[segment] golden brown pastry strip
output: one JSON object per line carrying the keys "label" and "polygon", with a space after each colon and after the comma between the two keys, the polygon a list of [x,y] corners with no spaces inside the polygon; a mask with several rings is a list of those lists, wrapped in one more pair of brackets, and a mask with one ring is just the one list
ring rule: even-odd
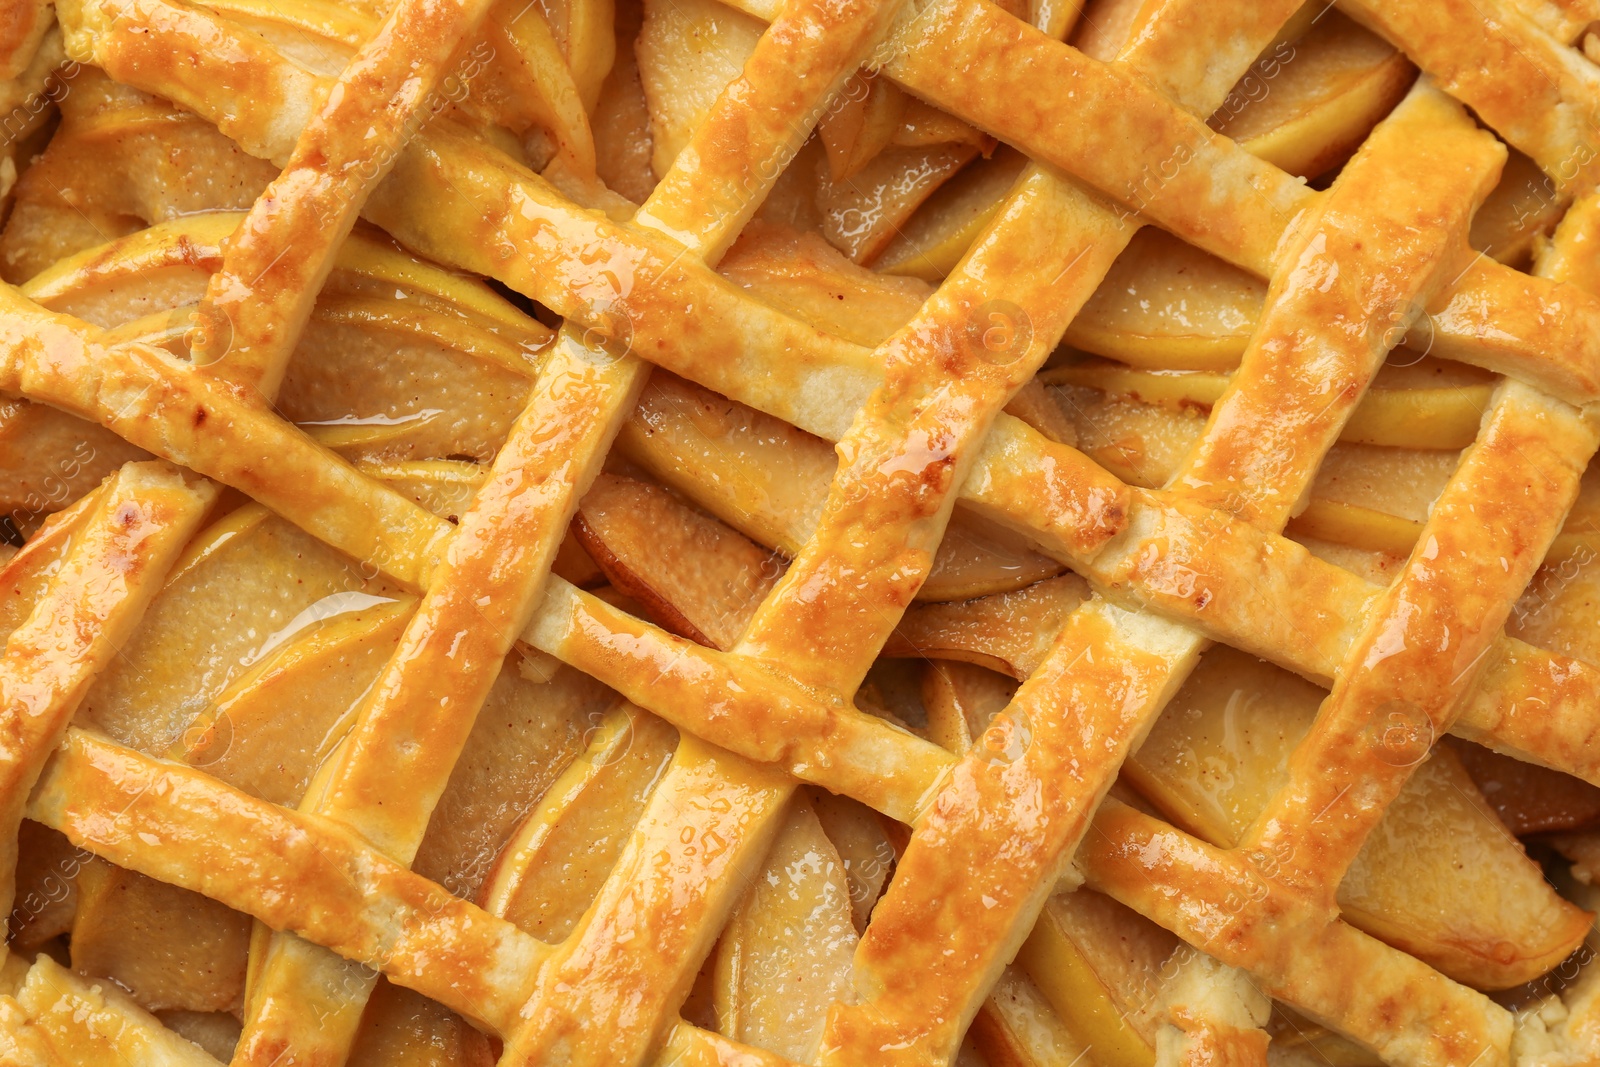
{"label": "golden brown pastry strip", "polygon": [[[274,397],[288,362],[333,265],[335,253],[352,228],[369,192],[385,177],[410,136],[445,103],[434,96],[445,67],[459,44],[477,28],[492,0],[398,0],[375,35],[363,44],[300,131],[288,164],[256,202],[229,244],[220,269],[211,276],[191,337],[192,359],[238,388]],[[226,357],[227,367],[213,366]]]}
{"label": "golden brown pastry strip", "polygon": [[[757,324],[754,308],[736,305],[694,264],[672,264],[672,254],[651,255],[647,235],[586,216],[493,148],[454,133],[441,121],[419,135],[396,164],[396,173],[377,190],[365,214],[413,248],[442,262],[486,274],[595,329],[610,330],[625,316],[640,355],[815,432],[837,437],[859,400],[841,399],[830,390],[855,385],[862,400],[870,387],[848,375],[828,379],[830,404],[790,405],[824,398],[815,387],[803,391],[794,377],[813,359],[842,369],[862,366],[860,350],[795,330],[782,315]],[[164,95],[211,119],[251,153],[279,159],[289,150],[282,131],[314,88],[261,41],[195,9],[175,7],[165,0],[113,0],[138,5],[130,18],[113,22],[63,8],[70,49],[123,79]],[[1441,344],[1449,344],[1455,357],[1511,372],[1577,403],[1600,395],[1600,307],[1591,298],[1534,283],[1498,264],[1486,263],[1463,275],[1458,293],[1441,293],[1432,308],[1456,307],[1458,313],[1435,318]],[[1025,55],[1060,59],[1067,46],[1028,36],[1022,24],[979,0],[951,0],[957,14],[1026,38]],[[1526,329],[1485,331],[1487,301],[1516,297],[1511,316]],[[1183,123],[1170,106],[1142,89],[1135,94],[1156,123]],[[690,369],[706,351],[741,354],[718,371]],[[1113,198],[1151,181],[1143,172],[1108,180]],[[196,68],[169,71],[163,57],[175,48],[195,53]],[[631,280],[621,297],[596,281],[606,271]],[[1260,165],[1241,150],[1229,156],[1232,172],[1249,172]],[[1122,77],[1096,73],[1091,80],[1105,92],[1122,92]],[[204,44],[220,36],[234,44],[225,63]],[[1256,195],[1247,183],[1235,183],[1232,194],[1250,203]],[[1541,306],[1559,301],[1568,313],[1551,321]],[[744,374],[747,361],[765,351],[775,357]],[[227,108],[219,103],[216,85],[229,87]],[[651,298],[657,290],[693,298]],[[1263,260],[1254,269],[1266,275],[1271,264]],[[770,18],[773,13],[750,6],[751,13]]]}
{"label": "golden brown pastry strip", "polygon": [[151,598],[216,495],[209,483],[191,484],[167,464],[129,464],[113,477],[82,524],[59,570],[27,619],[9,635],[0,664],[0,883],[0,913],[10,914],[14,887],[17,833],[27,796],[93,680],[128,641]]}
{"label": "golden brown pastry strip", "polygon": [[[1475,127],[1458,104],[1421,82],[1375,131],[1341,173],[1339,194],[1325,199],[1284,250],[1283,268],[1272,280],[1265,307],[1235,375],[1212,410],[1206,434],[1171,479],[1195,501],[1235,514],[1257,526],[1281,529],[1377,371],[1431,291],[1444,282],[1464,243],[1472,214],[1497,181],[1506,151],[1493,137]],[[1364,162],[1407,157],[1415,163],[1418,175],[1405,196],[1393,195],[1390,171]],[[1382,263],[1372,262],[1371,249],[1387,253]]]}
{"label": "golden brown pastry strip", "polygon": [[48,767],[28,805],[28,817],[62,831],[76,843],[116,863],[206,895],[278,929],[289,930],[376,969],[502,1034],[514,1028],[529,982],[549,948],[381,854],[349,832],[315,816],[287,810],[221,784],[202,771],[148,757],[74,727]]}
{"label": "golden brown pastry strip", "polygon": [[[1511,1015],[1483,995],[1446,980],[1414,958],[1322,914],[1309,918],[1282,894],[1275,894],[1245,853],[1215,848],[1113,798],[1104,800],[1076,858],[1091,885],[1168,927],[1193,945],[1224,962],[1249,969],[1271,996],[1298,1006],[1322,1023],[1342,1028],[1359,1019],[1367,1040],[1387,1062],[1410,1065],[1504,1064],[1511,1037]],[[1421,1030],[1412,1022],[1418,1015],[1432,1021]]]}
{"label": "golden brown pastry strip", "polygon": [[1308,894],[1324,893],[1330,903],[1338,880],[1418,762],[1451,724],[1457,706],[1515,601],[1540,565],[1578,491],[1578,482],[1600,439],[1575,409],[1515,382],[1501,385],[1478,440],[1432,509],[1418,546],[1400,577],[1374,604],[1361,638],[1352,645],[1313,729],[1290,758],[1290,777],[1240,847],[1275,858],[1275,880]]}
{"label": "golden brown pastry strip", "polygon": [[1444,89],[1473,108],[1484,121],[1531,158],[1564,190],[1581,191],[1593,188],[1600,175],[1600,148],[1595,125],[1600,118],[1600,77],[1582,55],[1532,21],[1514,0],[1449,0],[1424,6],[1380,4],[1365,0],[1344,0],[1340,8],[1393,42],[1425,70],[1435,75]]}
{"label": "golden brown pastry strip", "polygon": [[[1205,641],[1192,631],[1132,616],[1097,600],[1074,611],[1042,667],[996,719],[983,745],[962,760],[916,828],[888,893],[878,906],[856,956],[865,1002],[858,1008],[836,1008],[825,1040],[826,1062],[854,1062],[869,1049],[926,1041],[948,1056],[985,992],[1020,944],[1123,761],[1194,664]],[[1283,436],[1294,436],[1295,451],[1261,432],[1231,444],[1238,461],[1229,490],[1258,496],[1269,486],[1287,502],[1258,508],[1263,527],[1281,526],[1317,468],[1305,459],[1274,470],[1256,461],[1251,448],[1259,442],[1270,455],[1320,455],[1333,441],[1396,335],[1372,338],[1369,323],[1386,321],[1390,300],[1425,296],[1468,224],[1469,212],[1445,215],[1439,205],[1470,204],[1490,187],[1502,156],[1469,132],[1479,156],[1376,207],[1370,185],[1398,159],[1436,151],[1439,157],[1460,157],[1466,116],[1423,86],[1369,139],[1370,150],[1350,161],[1322,207],[1322,217],[1299,232],[1305,248],[1320,250],[1339,221],[1358,232],[1406,231],[1415,246],[1415,258],[1389,273],[1375,258],[1391,251],[1377,235],[1353,238],[1339,259],[1344,285],[1326,285],[1332,267],[1319,272],[1294,253],[1285,257],[1238,380],[1235,409],[1288,411]],[[1208,469],[1205,450],[1230,443],[1229,408],[1219,405],[1196,452],[1194,484],[1203,491],[1228,475]],[[1334,393],[1343,404],[1305,404],[1310,420],[1291,417],[1302,399],[1315,402],[1323,379],[1308,372],[1332,361],[1352,367],[1349,386]],[[1350,325],[1309,345],[1310,323],[1332,320]],[[1254,369],[1267,353],[1287,367],[1286,382]],[[928,1020],[941,1020],[952,1029],[934,1033]],[[944,937],[909,936],[932,927]]]}
{"label": "golden brown pastry strip", "polygon": [[[506,654],[538,605],[551,564],[581,494],[592,480],[643,379],[604,352],[587,349],[562,332],[525,407],[429,580],[428,588],[342,748],[309,797],[309,809],[347,826],[396,860],[409,866]],[[283,1056],[343,1057],[353,1040],[372,980],[330,955],[287,943],[281,934],[269,945],[253,986],[239,1062],[269,1064]],[[298,994],[303,986],[341,988],[342,996],[312,1024]]]}
{"label": "golden brown pastry strip", "polygon": [[[105,1063],[153,1063],[168,1067],[215,1067],[216,1061],[143,1010],[112,983],[88,980],[42,954],[29,969],[15,1001],[28,1015],[27,1031],[50,1049],[48,1055],[60,1059],[44,1061],[78,1064]],[[37,1063],[23,1058],[21,1065],[37,1067]]]}

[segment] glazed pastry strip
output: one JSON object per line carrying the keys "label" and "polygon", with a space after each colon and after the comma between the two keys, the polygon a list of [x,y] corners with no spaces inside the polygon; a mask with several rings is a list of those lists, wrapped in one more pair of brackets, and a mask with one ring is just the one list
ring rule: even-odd
{"label": "glazed pastry strip", "polygon": [[[868,1050],[928,1039],[948,1055],[1001,969],[1014,956],[1121,765],[1192,668],[1206,642],[1195,632],[1133,615],[1096,600],[1075,609],[1044,664],[951,775],[916,829],[856,954],[864,1003],[835,1009],[825,1040],[825,1062],[858,1063]],[[1367,324],[1386,321],[1391,302],[1424,299],[1464,234],[1472,206],[1491,187],[1504,155],[1492,138],[1475,132],[1457,105],[1423,85],[1375,131],[1286,254],[1236,380],[1241,388],[1216,408],[1189,465],[1193,484],[1261,498],[1266,485],[1281,492],[1286,504],[1255,507],[1262,526],[1280,527],[1398,334],[1374,338]],[[1433,161],[1407,195],[1373,201],[1372,185],[1409,157]],[[1261,404],[1283,413],[1279,435],[1294,435],[1295,450],[1263,431],[1234,436]],[[1297,464],[1270,467],[1250,455],[1255,440],[1270,453],[1298,456]],[[1349,367],[1331,397],[1319,391],[1329,367]],[[1410,254],[1391,270],[1393,237],[1405,233]],[[1339,331],[1313,332],[1311,323],[1348,323]],[[948,1031],[928,1036],[929,1020],[942,1020]],[[1323,253],[1338,259],[1339,271],[1317,262]]]}
{"label": "glazed pastry strip", "polygon": [[1275,857],[1276,879],[1304,894],[1324,894],[1330,909],[1339,879],[1415,767],[1452,722],[1457,705],[1515,602],[1538,568],[1577,495],[1579,480],[1600,439],[1576,409],[1512,381],[1501,385],[1479,437],[1433,507],[1421,538],[1402,574],[1375,604],[1361,639],[1352,646],[1313,727],[1289,760],[1289,780],[1270,802],[1240,847]]}
{"label": "glazed pastry strip", "polygon": [[[402,864],[409,866],[504,659],[538,604],[558,544],[643,382],[638,366],[584,347],[563,331],[536,382],[533,392],[433,573],[417,610],[359,712],[350,734],[304,806],[347,827]],[[298,1058],[342,1058],[349,1052],[374,975],[362,976],[333,954],[275,935],[252,987],[246,1026],[235,1062],[269,1064],[289,1050]],[[341,989],[344,993],[313,1022],[298,992],[307,987]]]}
{"label": "glazed pastry strip", "polygon": [[191,483],[165,463],[129,464],[113,476],[65,558],[60,571],[24,623],[9,635],[0,664],[0,914],[9,914],[13,903],[17,834],[28,795],[91,683],[127,642],[152,597],[216,495],[209,483]]}
{"label": "glazed pastry strip", "polygon": [[[561,314],[602,330],[624,315],[640,353],[656,363],[824,436],[839,437],[871,387],[844,369],[865,367],[866,352],[844,342],[830,341],[766,310],[758,327],[750,301],[693,263],[682,263],[640,230],[600,220],[582,211],[483,142],[455,134],[443,120],[418,133],[369,202],[366,216],[430,259],[497,278]],[[317,82],[256,38],[205,12],[159,0],[117,0],[138,6],[128,20],[106,20],[92,4],[61,12],[71,54],[102,66],[116,78],[161,94],[208,118],[253,154],[275,160],[288,153],[296,103],[317,90]],[[1453,357],[1506,370],[1577,404],[1600,396],[1600,303],[1532,282],[1531,292],[1567,308],[1567,314],[1526,332],[1485,331],[1482,307],[1518,295],[1511,318],[1537,324],[1544,310],[1523,304],[1531,286],[1511,269],[1489,262],[1462,276],[1462,292],[1439,295],[1461,305],[1461,315],[1439,317],[1440,343],[1453,345]],[[1038,57],[1081,65],[1066,46],[1037,34],[983,0],[955,0],[929,9],[928,17],[965,17],[1017,37],[1014,77]],[[1165,129],[1175,123],[1213,148],[1208,130],[1145,87],[1129,88],[1126,75],[1090,65],[1089,83],[1074,92],[1109,94],[1105,105],[1114,109],[1135,103],[1154,109],[1147,121]],[[1220,216],[1207,198],[1179,203],[1174,183],[1155,181],[1159,189],[1138,209],[1165,226],[1159,208],[1181,208],[1215,224]],[[996,126],[995,135],[1071,171],[1092,158],[1110,167],[1118,152],[1054,157],[1012,130]],[[1116,199],[1153,183],[1149,173],[1139,170],[1090,181]],[[1242,216],[1259,214],[1258,193],[1241,179],[1216,194],[1238,200]],[[796,375],[817,363],[839,369],[827,375],[828,392],[801,388]],[[1230,175],[1254,174],[1264,164],[1233,148],[1221,170]],[[195,68],[164,72],[160,57],[175,48],[195,55]],[[739,353],[739,359],[719,363],[719,375],[689,367],[708,352]],[[619,298],[597,281],[605,271],[632,278],[631,291]],[[1022,123],[1028,108],[1007,107],[997,119]],[[1313,196],[1291,179],[1296,212]],[[902,24],[887,48],[922,25],[921,19]],[[220,37],[230,42],[226,62],[209,43]],[[240,87],[222,106],[217,85]],[[1204,168],[1194,159],[1178,168],[1178,177]],[[1041,121],[1047,133],[1078,125]],[[831,390],[851,383],[861,390],[841,396]],[[1283,226],[1258,254],[1267,257]],[[1063,101],[1046,115],[1075,106]],[[1265,259],[1252,269],[1269,275]],[[1219,241],[1233,232],[1219,224]]]}
{"label": "glazed pastry strip", "polygon": [[545,1063],[557,1057],[569,1064],[636,1064],[666,1037],[668,1018],[687,993],[699,966],[777,832],[793,784],[781,773],[709,747],[694,737],[684,735],[592,905],[546,967],[522,1011],[526,1023],[508,1039],[502,1062],[507,1067]]}
{"label": "glazed pastry strip", "polygon": [[[758,815],[760,811],[772,805],[769,796],[770,790],[766,790],[760,781],[752,782],[752,805],[749,810],[753,816]],[[724,869],[730,871],[736,868],[737,864],[730,862],[726,863]],[[704,796],[704,790],[695,790],[690,792],[695,796]],[[915,529],[911,529],[906,532],[913,537],[917,531]],[[891,380],[887,388],[892,391],[895,383]],[[936,524],[940,521],[938,515],[934,514],[933,519]],[[847,442],[854,443],[852,438],[847,437]],[[914,540],[912,540],[912,549],[916,548]],[[900,454],[904,455],[906,451],[902,450]],[[654,825],[660,825],[659,819]],[[871,414],[870,406],[867,413]],[[908,540],[912,539],[908,536]]]}
{"label": "glazed pastry strip", "polygon": [[[1310,556],[1301,546],[1158,493],[1128,490],[1076,451],[1056,444],[1003,414],[982,446],[966,499],[1038,536],[1047,550],[1082,570],[1119,601],[1145,606],[1326,684],[1357,631],[1356,610],[1378,591],[1353,574]],[[195,374],[158,350],[129,344],[111,351],[88,339],[89,326],[39,308],[2,286],[0,304],[12,322],[0,370],[0,386],[70,409],[163,456],[246,492],[328,543],[415,588],[424,588],[428,567],[455,528],[354,468],[292,427]],[[1561,708],[1587,706],[1600,694],[1600,669],[1503,637],[1458,727],[1463,734],[1526,759],[1592,779],[1600,777],[1600,759],[1584,717],[1559,713]],[[599,653],[598,638],[588,634],[572,646],[572,661],[682,726],[711,731],[694,707],[670,708],[630,681],[632,670]],[[1118,513],[1128,514],[1146,540],[1158,539],[1164,552],[1095,557],[1094,550],[1122,527]],[[560,656],[567,624],[553,613],[530,624],[529,642]],[[637,663],[652,663],[671,639],[662,633],[648,645],[635,646]],[[796,758],[796,773],[838,787],[806,769],[829,761]],[[730,748],[738,742],[737,732],[724,726],[707,736]],[[885,787],[860,798],[888,812]],[[1022,510],[1041,516],[1033,525],[1015,520]],[[1257,565],[1263,557],[1275,561],[1263,574]]]}
{"label": "glazed pastry strip", "polygon": [[[1292,1004],[1318,1022],[1338,1028],[1343,1020],[1363,1020],[1364,1038],[1387,1063],[1436,1067],[1507,1064],[1512,1025],[1510,1014],[1479,993],[1444,979],[1429,966],[1319,911],[1309,915],[1300,902],[1274,890],[1245,853],[1217,848],[1108,797],[1097,812],[1076,858],[1090,886],[1129,905],[1221,961],[1250,970],[1270,996]],[[1432,1020],[1430,1027],[1417,1027],[1418,1016]]]}
{"label": "glazed pastry strip", "polygon": [[381,972],[499,1033],[510,1032],[547,946],[392,860],[327,819],[275,806],[221,783],[200,770],[150,757],[74,727],[46,770],[28,806],[27,817],[65,833],[69,839],[116,864],[211,897],[276,929],[290,931]]}
{"label": "glazed pastry strip", "polygon": [[[14,1002],[27,1019],[23,1039],[33,1038],[48,1048],[46,1064],[150,1063],[166,1067],[216,1067],[216,1061],[195,1045],[165,1027],[108,981],[91,981],[61,966],[42,953],[29,969]],[[38,1067],[37,1060],[0,1060],[25,1067]],[[0,1036],[0,1057],[4,1057],[4,1038]]]}
{"label": "glazed pastry strip", "polygon": [[[564,328],[524,410],[437,573],[334,769],[316,810],[351,826],[392,856],[410,863],[501,661],[533,612],[561,537],[645,380],[649,365],[584,342]],[[366,984],[350,982],[336,1020],[310,1024],[296,994],[301,987],[338,987],[331,974],[343,965],[336,957],[276,938],[251,1006],[257,1011],[240,1045],[244,1058],[267,1064],[289,1044],[347,1051],[360,1018]],[[826,35],[813,25],[817,5],[797,5],[795,13],[773,25],[768,46],[756,53],[786,77],[773,83],[794,93],[828,93],[854,66],[796,68],[784,54]],[[745,173],[772,152],[782,159],[793,154],[803,134],[781,123],[759,138],[740,141],[717,137],[714,128],[697,134],[688,149],[687,165]],[[832,29],[853,29],[855,37],[839,41],[840,58],[868,50],[883,30],[875,6],[834,9]],[[645,209],[697,225],[694,205],[675,215],[672,200],[696,196],[695,182],[681,180],[658,189]],[[706,234],[678,232],[686,242],[713,244],[723,240],[713,222]],[[738,108],[741,92],[736,85],[713,107],[713,115]],[[411,766],[397,765],[396,752],[411,752]],[[764,189],[750,188],[758,203]]]}
{"label": "glazed pastry strip", "polygon": [[[1266,528],[1281,529],[1382,363],[1430,292],[1440,286],[1464,245],[1473,212],[1497,182],[1506,151],[1491,135],[1475,128],[1459,105],[1422,80],[1369,137],[1338,179],[1341,194],[1325,199],[1288,247],[1238,370],[1211,412],[1206,432],[1170,480],[1194,500]],[[1410,156],[1416,166],[1415,195],[1394,195],[1391,170],[1369,162]],[[1371,262],[1371,249],[1382,249],[1388,258],[1380,268]]]}
{"label": "glazed pastry strip", "polygon": [[1392,42],[1422,68],[1435,75],[1445,90],[1471,107],[1490,126],[1534,160],[1563,190],[1579,192],[1592,188],[1600,177],[1600,147],[1595,127],[1600,118],[1600,76],[1578,51],[1535,23],[1515,0],[1450,0],[1422,6],[1375,3],[1370,0],[1342,0],[1340,8]]}
{"label": "glazed pastry strip", "polygon": [[10,996],[0,994],[0,1062],[14,1063],[31,1067],[69,1067],[53,1051],[43,1033],[31,1022],[26,1011]]}
{"label": "glazed pastry strip", "polygon": [[[841,462],[817,529],[778,585],[757,610],[735,653],[768,658],[819,690],[848,694],[858,683],[925,575],[954,498],[952,490],[964,480],[968,450],[1012,392],[1027,380],[1120,251],[1119,221],[1040,169],[1020,181],[995,223],[922,311],[885,345],[885,379],[840,445]],[[683,747],[641,824],[647,848],[629,847],[592,909],[568,961],[543,980],[550,993],[529,1007],[537,1021],[514,1047],[518,1060],[532,1062],[559,1046],[569,1054],[575,1041],[595,1062],[630,1062],[638,1054],[610,1038],[579,1038],[580,1020],[591,1022],[591,1028],[607,1036],[621,1029],[612,1007],[645,981],[647,962],[637,970],[616,960],[642,952],[642,960],[656,959],[661,945],[629,927],[625,942],[616,931],[645,911],[637,881],[650,867],[661,869],[667,858],[645,860],[663,842],[693,840],[704,831],[705,806],[686,805],[675,794],[679,781],[702,769],[698,746]],[[739,876],[765,845],[773,813],[789,791],[778,785],[746,806],[742,793],[735,808],[746,830],[730,841],[719,825],[715,865],[709,861],[698,870],[701,890],[714,898],[701,905],[704,945],[722,920],[717,882]],[[960,1013],[928,1015],[945,1020],[939,1033],[894,1032],[911,1056],[949,1056],[966,1025]],[[824,1040],[825,1054],[851,1062],[885,1045],[882,1030],[840,1032],[831,1018]],[[1021,305],[1006,304],[999,325],[988,321],[994,310],[982,297],[998,285]],[[871,1001],[855,1014],[881,1024],[884,1005]],[[1010,328],[1003,344],[985,333],[996,325]],[[612,1021],[592,1028],[592,1019],[606,1011]],[[677,914],[684,914],[682,885],[676,889]]]}
{"label": "glazed pastry strip", "polygon": [[[220,270],[212,274],[191,335],[193,361],[222,374],[236,387],[273,397],[333,264],[335,253],[350,231],[369,193],[387,174],[407,140],[445,102],[434,97],[447,63],[460,43],[476,30],[492,0],[398,0],[375,35],[363,44],[300,131],[286,167],[259,198],[230,241]],[[226,357],[227,367],[214,366]]]}

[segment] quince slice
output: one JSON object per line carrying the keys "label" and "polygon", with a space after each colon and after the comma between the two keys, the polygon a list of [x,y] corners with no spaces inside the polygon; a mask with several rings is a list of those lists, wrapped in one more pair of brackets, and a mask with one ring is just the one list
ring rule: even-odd
{"label": "quince slice", "polygon": [[857,935],[844,865],[809,803],[802,798],[792,803],[764,864],[730,918],[718,943],[712,998],[722,1033],[739,1041],[770,1050],[797,1062],[807,1062],[820,1038],[830,1005],[852,995],[851,974]]}
{"label": "quince slice", "polygon": [[619,705],[607,713],[585,739],[586,750],[559,776],[502,851],[481,892],[484,906],[536,937],[554,944],[566,939],[593,900],[633,830],[658,779],[677,746],[677,731],[664,721],[631,706]]}
{"label": "quince slice", "polygon": [[201,532],[184,554],[153,601],[133,639],[87,694],[80,716],[125,743],[160,755],[232,682],[297,633],[351,607],[350,596],[387,597],[395,591],[380,577],[261,507],[250,503]]}

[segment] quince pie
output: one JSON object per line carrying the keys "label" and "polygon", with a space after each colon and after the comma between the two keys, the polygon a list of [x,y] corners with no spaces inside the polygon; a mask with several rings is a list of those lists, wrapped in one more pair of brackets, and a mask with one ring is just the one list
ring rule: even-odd
{"label": "quince pie", "polygon": [[0,856],[0,1064],[477,1065],[1570,1065],[1600,1063],[1600,968],[1590,947],[1600,878],[1600,482],[1587,474],[1600,428],[1600,5],[1593,0],[1089,0],[2,0],[0,14],[0,502],[7,514],[0,580]]}

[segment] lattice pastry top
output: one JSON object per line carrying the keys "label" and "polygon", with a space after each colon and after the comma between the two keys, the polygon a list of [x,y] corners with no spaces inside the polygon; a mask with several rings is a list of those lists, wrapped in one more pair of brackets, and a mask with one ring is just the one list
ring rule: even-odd
{"label": "lattice pastry top", "polygon": [[1600,483],[1584,476],[1600,436],[1600,5],[1584,0],[1220,4],[1201,0],[189,0],[5,0],[0,17],[0,484],[9,542],[0,563],[0,903],[0,1064],[782,1065],[1585,1064],[1600,1062],[1600,974],[1588,946],[1600,872]]}

